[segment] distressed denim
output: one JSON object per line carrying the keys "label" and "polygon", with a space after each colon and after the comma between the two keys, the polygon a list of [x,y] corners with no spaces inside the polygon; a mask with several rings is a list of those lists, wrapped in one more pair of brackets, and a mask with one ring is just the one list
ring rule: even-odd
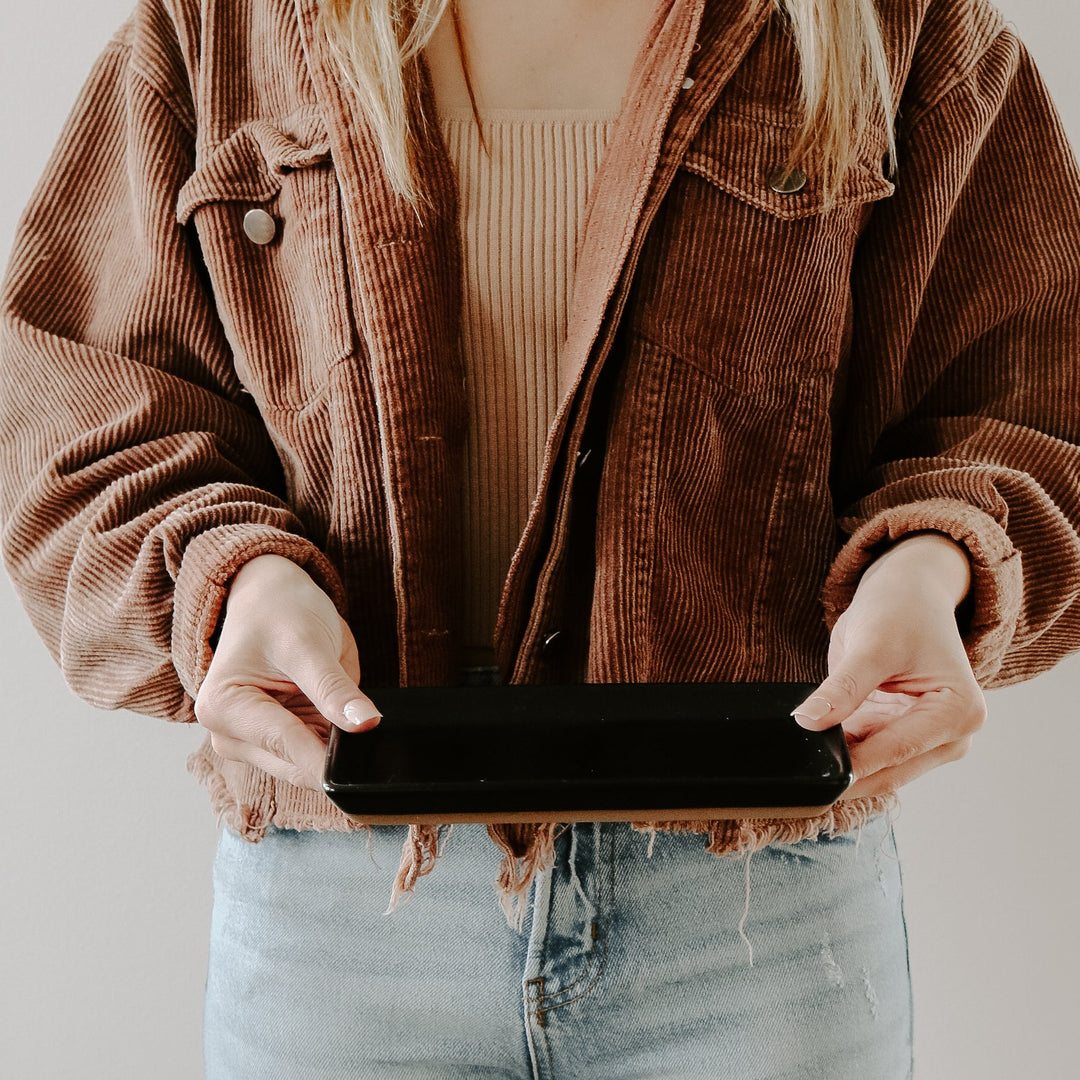
{"label": "distressed denim", "polygon": [[436,872],[389,915],[384,915],[406,827],[375,827],[370,835],[271,829],[257,845],[224,830],[215,865],[215,899],[205,1019],[206,1080],[387,1080],[489,1077],[617,1080],[904,1080],[911,1075],[912,1012],[900,872],[889,818],[879,814],[858,830],[796,843],[776,843],[743,858],[705,854],[700,834],[637,833],[626,823],[568,825],[557,838],[555,864],[535,879],[521,932],[509,927],[491,884],[500,859],[482,826],[454,826]]}

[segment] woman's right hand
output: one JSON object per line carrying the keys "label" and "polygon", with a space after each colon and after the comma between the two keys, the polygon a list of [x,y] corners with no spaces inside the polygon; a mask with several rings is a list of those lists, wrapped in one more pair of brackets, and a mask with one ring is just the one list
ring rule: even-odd
{"label": "woman's right hand", "polygon": [[213,749],[225,759],[246,762],[294,785],[321,791],[326,741],[332,723],[349,732],[368,730],[379,724],[379,709],[358,688],[360,672],[355,640],[327,594],[296,563],[271,553],[253,558],[238,571],[229,590],[217,648],[194,705],[197,721],[210,731]]}

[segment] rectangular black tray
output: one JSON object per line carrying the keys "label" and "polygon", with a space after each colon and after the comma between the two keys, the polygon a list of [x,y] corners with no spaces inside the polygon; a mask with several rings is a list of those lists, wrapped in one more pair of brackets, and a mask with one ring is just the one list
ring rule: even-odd
{"label": "rectangular black tray", "polygon": [[842,729],[811,733],[788,714],[817,687],[811,683],[661,683],[370,689],[369,695],[384,715],[377,729],[353,734],[332,728],[323,788],[343,811],[367,822],[547,821],[804,816],[825,811],[851,783],[852,773]]}

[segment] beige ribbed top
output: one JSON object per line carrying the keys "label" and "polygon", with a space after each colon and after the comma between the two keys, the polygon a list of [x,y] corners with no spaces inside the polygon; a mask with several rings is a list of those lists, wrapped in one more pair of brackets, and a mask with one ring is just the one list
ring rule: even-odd
{"label": "beige ribbed top", "polygon": [[469,417],[465,483],[462,490],[465,550],[464,640],[469,664],[494,663],[492,640],[502,586],[527,519],[540,474],[545,443],[558,404],[557,377],[559,356],[566,334],[568,305],[588,196],[616,114],[607,112],[490,110],[481,113],[479,127],[470,110],[444,110],[439,121],[458,179],[464,267],[463,344]]}

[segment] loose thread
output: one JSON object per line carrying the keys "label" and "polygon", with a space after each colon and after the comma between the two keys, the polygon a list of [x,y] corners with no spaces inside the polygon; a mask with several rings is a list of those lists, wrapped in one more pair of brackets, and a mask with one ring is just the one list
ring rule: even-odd
{"label": "loose thread", "polygon": [[431,872],[438,858],[440,834],[439,826],[427,824],[413,824],[408,827],[408,834],[402,848],[402,856],[397,875],[393,885],[390,902],[385,914],[390,915],[402,899],[411,899],[418,879]]}
{"label": "loose thread", "polygon": [[568,826],[549,824],[530,826],[524,839],[512,825],[494,824],[488,826],[488,833],[505,854],[495,884],[500,904],[510,926],[521,932],[527,903],[527,892],[537,873],[553,865],[555,840]]}
{"label": "loose thread", "polygon": [[568,859],[569,863],[570,879],[576,893],[588,914],[589,921],[596,914],[595,907],[585,892],[577,872],[578,829],[571,828],[571,839]]}
{"label": "loose thread", "polygon": [[894,827],[896,822],[900,816],[901,810],[901,806],[898,801],[894,806],[890,807],[887,813],[888,821],[888,827],[879,840],[877,850],[880,855],[889,860],[894,862],[899,863],[899,858],[897,854],[893,854],[883,850],[891,835],[895,846],[895,832]]}
{"label": "loose thread", "polygon": [[378,870],[382,871],[382,866],[375,857],[374,850],[374,836],[373,831],[370,827],[367,829],[366,846],[367,855],[370,861]]}
{"label": "loose thread", "polygon": [[647,849],[647,858],[651,859],[653,856],[654,849],[657,836],[657,829],[654,827],[649,830],[649,839]]}
{"label": "loose thread", "polygon": [[745,902],[744,911],[738,927],[738,931],[740,936],[746,944],[749,952],[749,965],[753,967],[753,946],[744,930],[745,924],[748,917],[750,898],[750,879],[749,870],[752,851],[747,849],[745,861]]}
{"label": "loose thread", "polygon": [[446,828],[445,832],[442,837],[437,852],[436,857],[442,857],[445,852],[454,830],[454,824],[450,823]]}

